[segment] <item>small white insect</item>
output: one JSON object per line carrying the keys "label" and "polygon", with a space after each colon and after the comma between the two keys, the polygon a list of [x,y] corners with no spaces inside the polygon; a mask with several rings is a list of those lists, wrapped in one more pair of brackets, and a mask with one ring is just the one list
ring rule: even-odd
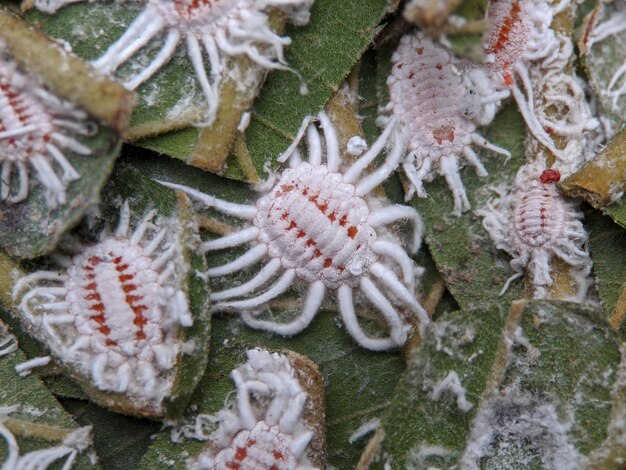
{"label": "small white insect", "polygon": [[[0,42],[0,161],[1,165],[0,200],[15,203],[25,200],[29,194],[30,166],[34,169],[38,180],[48,192],[47,202],[52,207],[65,202],[68,183],[81,177],[67,159],[61,149],[66,149],[77,154],[88,155],[92,152],[89,148],[75,140],[72,135],[93,135],[93,125],[84,121],[87,117],[85,113],[74,108],[72,104],[62,100],[35,84],[34,81],[19,71]],[[59,169],[63,175],[58,175]]]}
{"label": "small white insect", "polygon": [[[459,172],[459,158],[464,157],[473,165],[480,176],[484,176],[488,173],[471,147],[476,144],[509,157],[509,152],[488,142],[475,131],[477,124],[486,125],[492,120],[496,110],[495,103],[502,97],[500,93],[492,92],[486,74],[479,69],[470,67],[454,57],[442,46],[436,44],[420,32],[404,36],[392,57],[393,69],[387,80],[390,92],[390,102],[383,110],[400,120],[401,125],[395,131],[403,135],[408,152],[404,159],[403,167],[412,186],[406,195],[408,201],[416,192],[419,197],[427,197],[422,181],[431,181],[437,172],[444,176],[454,196],[454,214],[459,215],[469,209],[470,205]],[[380,121],[385,122],[384,116]]]}
{"label": "small white insect", "polygon": [[188,462],[187,470],[227,470],[231,469],[248,470],[268,469],[277,470],[311,470],[315,468],[307,457],[307,449],[314,433],[303,419],[306,404],[309,397],[296,377],[294,369],[285,355],[269,352],[259,349],[247,350],[248,361],[231,372],[231,376],[237,387],[236,411],[229,409],[223,410],[218,414],[219,428],[209,437],[209,444],[199,456]]}
{"label": "small white insect", "polygon": [[[314,0],[139,0],[146,4],[145,9],[132,23],[121,37],[99,58],[93,62],[94,67],[106,75],[112,73],[153,40],[164,34],[163,45],[150,64],[126,82],[125,87],[135,89],[155,74],[173,57],[180,43],[184,41],[197,78],[207,102],[206,122],[197,124],[209,126],[215,119],[219,100],[219,89],[228,58],[243,54],[260,66],[269,69],[288,70],[282,49],[291,42],[290,38],[277,35],[270,28],[267,9],[280,9],[293,24],[302,25],[309,21],[309,10]],[[36,8],[52,13],[68,3],[74,3],[82,0],[37,0]],[[204,48],[210,67],[210,78],[207,73],[202,55]]]}
{"label": "small white insect", "polygon": [[52,447],[32,451],[20,456],[20,450],[16,438],[9,428],[3,424],[10,414],[15,412],[19,409],[18,405],[9,407],[0,407],[0,435],[5,441],[7,445],[7,454],[5,462],[2,465],[2,470],[44,470],[49,468],[62,459],[64,458],[62,470],[68,470],[72,467],[77,456],[91,445],[91,426],[80,428],[75,431],[68,434],[59,445]]}
{"label": "small white insect", "polygon": [[125,202],[120,213],[120,222],[113,235],[104,235],[96,245],[84,246],[72,238],[67,244],[75,252],[72,258],[59,253],[54,258],[64,269],[57,271],[38,271],[23,277],[15,283],[13,298],[18,300],[23,319],[60,362],[86,377],[97,389],[127,394],[145,402],[159,402],[169,391],[181,346],[179,338],[180,327],[189,327],[192,323],[184,288],[187,266],[183,258],[175,229],[165,221],[155,222],[156,211],[149,211],[131,235],[129,206]]}
{"label": "small white insect", "polygon": [[[543,69],[554,68],[561,52],[560,42],[550,27],[555,13],[564,9],[569,4],[568,0],[562,2],[554,9],[544,0],[493,0],[489,2],[488,15],[490,26],[482,45],[487,61],[486,67],[489,72],[495,89],[501,91],[510,90],[529,129],[535,138],[556,156],[563,154],[555,146],[553,141],[537,118],[534,105],[533,84],[529,75],[529,68],[533,63]],[[525,90],[525,96],[516,82],[516,76],[520,79]]]}
{"label": "small white insect", "polygon": [[[324,130],[325,152],[318,130],[306,120],[294,143],[282,157],[281,161],[289,159],[290,168],[283,170],[275,185],[253,205],[235,204],[215,198],[188,187],[164,182],[165,186],[184,191],[192,197],[226,214],[251,221],[250,225],[232,234],[203,243],[204,251],[221,250],[250,242],[254,246],[243,255],[230,263],[208,270],[208,276],[214,278],[236,273],[269,257],[269,261],[256,276],[239,286],[212,293],[213,311],[233,310],[241,312],[243,321],[249,326],[288,336],[295,335],[308,326],[319,309],[328,289],[337,290],[340,312],[347,330],[361,346],[375,350],[389,349],[404,344],[409,326],[376,284],[380,284],[394,299],[418,317],[422,330],[429,322],[429,317],[414,296],[416,266],[394,236],[377,229],[400,220],[411,221],[414,231],[411,251],[416,252],[421,244],[422,225],[421,216],[412,208],[398,205],[376,208],[381,203],[366,195],[388,177],[398,164],[403,152],[403,145],[397,138],[393,149],[384,164],[369,175],[361,178],[361,174],[384,148],[395,124],[393,120],[373,146],[344,172],[340,172],[341,157],[336,132],[327,116],[321,112],[319,119]],[[289,289],[297,278],[310,284],[301,315],[289,324],[260,320],[253,315],[264,310],[266,303]],[[382,314],[390,327],[390,338],[369,338],[359,326],[353,303],[354,289],[359,290]],[[307,137],[309,162],[302,161],[297,145],[305,132]],[[241,300],[230,300],[249,295],[261,288],[263,293]],[[387,265],[390,261],[402,274],[402,280]],[[281,272],[279,279],[268,287],[263,287]],[[325,153],[326,163],[322,162]]]}
{"label": "small white insect", "polygon": [[524,165],[517,173],[513,190],[510,194],[501,188],[496,190],[498,198],[489,201],[485,209],[480,209],[475,212],[483,218],[483,225],[498,249],[504,250],[514,258],[509,262],[515,274],[508,279],[502,290],[501,295],[505,292],[511,282],[522,276],[526,266],[531,273],[535,298],[546,298],[547,289],[552,283],[550,262],[553,256],[557,256],[572,266],[579,268],[581,275],[579,289],[587,289],[585,279],[591,267],[591,261],[585,245],[589,237],[580,220],[584,216],[571,201],[567,201],[555,187],[560,178],[559,172],[553,169],[546,169],[542,158],[535,162]]}

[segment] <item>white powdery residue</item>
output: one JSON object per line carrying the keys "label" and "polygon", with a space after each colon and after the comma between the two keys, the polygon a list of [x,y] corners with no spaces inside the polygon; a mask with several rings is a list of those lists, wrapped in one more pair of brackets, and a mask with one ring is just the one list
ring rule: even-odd
{"label": "white powdery residue", "polygon": [[358,136],[353,136],[348,140],[347,147],[347,153],[356,156],[360,155],[367,150],[368,146],[366,141],[362,137]]}
{"label": "white powdery residue", "polygon": [[522,346],[526,349],[528,354],[528,358],[532,361],[536,361],[540,357],[541,353],[538,349],[533,346],[528,339],[524,334],[522,328],[518,326],[513,333],[513,337],[509,339],[513,344]]}
{"label": "white powdery residue", "polygon": [[21,363],[15,366],[15,370],[18,375],[22,377],[29,375],[34,368],[41,367],[49,364],[51,360],[51,356],[45,356],[32,359]]}
{"label": "white powdery residue", "polygon": [[238,123],[237,130],[241,133],[242,133],[246,130],[249,125],[251,121],[251,116],[252,116],[250,112],[244,112],[241,117],[239,124]]}
{"label": "white powdery residue", "polygon": [[369,434],[377,430],[380,426],[381,422],[379,418],[374,418],[369,421],[363,424],[348,438],[348,442],[352,444],[357,441]]}
{"label": "white powdery residue", "polygon": [[521,464],[554,470],[575,470],[583,468],[586,460],[569,441],[568,436],[570,426],[560,421],[555,406],[550,403],[543,402],[531,395],[514,395],[508,396],[498,396],[484,402],[473,421],[469,440],[458,467],[467,470],[478,470],[484,468],[508,468]]}
{"label": "white powdery residue", "polygon": [[463,412],[467,412],[472,409],[473,405],[466,399],[466,390],[462,385],[456,371],[450,371],[446,377],[432,389],[431,400],[438,401],[444,392],[448,391],[457,396],[456,400],[458,408]]}
{"label": "white powdery residue", "polygon": [[406,465],[407,470],[415,470],[427,468],[429,470],[438,468],[427,463],[428,460],[432,458],[437,458],[446,459],[455,455],[456,452],[437,445],[428,445],[423,443],[410,450],[407,456]]}

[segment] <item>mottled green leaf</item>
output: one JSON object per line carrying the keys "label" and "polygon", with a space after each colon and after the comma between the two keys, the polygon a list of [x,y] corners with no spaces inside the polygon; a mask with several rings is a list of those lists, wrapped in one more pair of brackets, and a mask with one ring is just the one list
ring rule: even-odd
{"label": "mottled green leaf", "polygon": [[617,433],[611,414],[619,394],[613,394],[614,385],[621,380],[619,341],[599,319],[599,312],[568,303],[556,302],[517,302],[509,309],[503,304],[489,308],[455,312],[444,316],[435,322],[422,347],[414,352],[374,441],[380,446],[371,468],[437,468],[510,469],[576,468],[588,459],[595,462],[611,431]]}
{"label": "mottled green leaf", "polygon": [[612,34],[600,41],[593,41],[594,29],[614,17],[624,6],[619,2],[608,2],[602,1],[586,16],[578,33],[578,45],[581,52],[581,61],[585,72],[602,108],[602,114],[610,124],[615,133],[625,124],[626,94],[618,96],[614,93],[624,85],[624,75],[609,90],[609,85],[615,73],[626,61],[626,28],[617,34]]}
{"label": "mottled green leaf", "polygon": [[626,338],[626,325],[624,321],[626,317],[626,231],[614,223],[608,218],[595,211],[589,211],[586,215],[586,224],[590,234],[589,239],[590,249],[593,261],[593,269],[597,287],[606,319],[613,328],[621,331],[622,337]]}

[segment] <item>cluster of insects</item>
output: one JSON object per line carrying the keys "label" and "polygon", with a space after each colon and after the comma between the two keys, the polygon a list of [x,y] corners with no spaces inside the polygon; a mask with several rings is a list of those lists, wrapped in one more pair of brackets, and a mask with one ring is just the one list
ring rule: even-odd
{"label": "cluster of insects", "polygon": [[[199,212],[212,211],[235,221],[235,230],[192,247],[210,258],[246,249],[223,264],[193,273],[176,221],[152,209],[133,215],[128,201],[118,201],[119,221],[115,229],[102,231],[97,241],[88,243],[68,234],[51,257],[54,267],[14,276],[13,300],[28,331],[47,347],[53,359],[98,391],[122,396],[137,403],[131,412],[161,418],[163,403],[172,393],[178,368],[195,345],[181,339],[196,323],[191,311],[188,278],[192,275],[226,286],[210,293],[210,312],[236,312],[247,327],[289,337],[299,334],[310,325],[329,297],[334,297],[343,325],[355,344],[372,351],[402,348],[413,334],[424,335],[431,318],[417,297],[421,270],[412,257],[420,250],[424,228],[422,218],[413,206],[389,203],[377,190],[401,166],[407,181],[406,200],[428,196],[423,184],[443,175],[453,196],[452,215],[461,217],[472,208],[460,171],[466,160],[481,178],[489,174],[475,150],[476,146],[510,159],[511,152],[485,139],[477,129],[492,124],[503,101],[512,96],[529,132],[530,149],[511,189],[504,182],[493,189],[497,195],[475,209],[495,247],[508,253],[513,274],[502,287],[503,295],[511,282],[527,273],[534,298],[550,298],[553,258],[558,257],[573,270],[579,302],[587,291],[591,265],[581,211],[560,193],[556,184],[591,157],[601,128],[574,73],[564,73],[574,47],[551,28],[554,16],[569,6],[567,0],[554,7],[544,0],[491,0],[488,11],[489,27],[482,44],[486,62],[480,64],[455,56],[448,48],[420,31],[404,34],[393,54],[387,83],[390,101],[380,111],[381,135],[369,145],[358,135],[358,146],[343,143],[334,120],[324,111],[305,118],[293,142],[277,161],[284,165],[262,185],[255,202],[234,203],[169,180],[157,183],[196,203]],[[244,56],[263,69],[290,70],[283,53],[291,38],[277,34],[271,25],[271,11],[279,11],[291,24],[306,25],[314,0],[144,0],[145,8],[91,66],[101,75],[115,75],[141,51],[158,46],[147,65],[123,81],[131,91],[152,79],[184,45],[207,105],[200,127],[209,126],[217,119],[221,88],[233,57]],[[256,349],[247,352],[248,362],[231,371],[237,398],[216,417],[219,424],[203,451],[187,460],[187,469],[313,468],[309,448],[315,432],[304,418],[311,399],[287,356]],[[8,205],[27,204],[31,186],[45,194],[50,210],[65,203],[69,185],[81,177],[68,158],[97,158],[80,139],[97,131],[87,114],[23,72],[0,43],[0,202]],[[598,27],[590,42],[598,42],[626,30],[626,17],[621,14]],[[78,0],[34,0],[37,9],[52,14]],[[615,88],[626,73],[626,65],[616,70],[609,87],[615,100],[626,93],[626,86]],[[296,314],[288,318],[275,306],[283,296],[297,303]],[[15,351],[14,337],[0,338],[0,356]],[[75,457],[75,447],[61,446],[65,456]],[[12,438],[0,421],[0,434],[10,443]],[[10,444],[10,459],[18,459],[17,447]]]}

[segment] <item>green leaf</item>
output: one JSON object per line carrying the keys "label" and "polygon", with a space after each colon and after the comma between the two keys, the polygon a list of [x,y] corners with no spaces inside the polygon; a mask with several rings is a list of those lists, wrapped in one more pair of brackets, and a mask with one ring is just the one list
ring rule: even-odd
{"label": "green leaf", "polygon": [[616,91],[623,85],[623,77],[609,90],[608,87],[614,74],[622,65],[626,59],[626,29],[617,34],[611,34],[607,38],[592,44],[589,49],[589,41],[595,27],[609,20],[617,14],[622,7],[620,3],[610,2],[599,2],[595,8],[585,18],[579,33],[578,45],[581,52],[581,60],[584,70],[602,109],[602,116],[607,120],[614,131],[620,130],[625,123],[626,95],[622,95],[615,99],[609,91]]}
{"label": "green leaf", "polygon": [[[0,423],[5,427],[16,437],[20,455],[36,450],[49,448],[60,445],[64,438],[79,428],[74,420],[61,406],[38,378],[32,376],[20,377],[15,371],[15,366],[25,361],[27,357],[18,349],[13,352],[0,356],[0,408],[16,406],[16,410],[8,415],[0,417]],[[99,468],[92,461],[87,452],[83,452],[77,458],[73,467],[75,470]],[[0,462],[5,462],[8,456],[6,444],[0,439]],[[0,340],[7,338],[10,333],[6,325],[0,321]]]}
{"label": "green leaf", "polygon": [[[619,341],[599,319],[599,313],[571,303],[553,302],[516,302],[508,311],[502,303],[488,308],[456,312],[442,316],[432,327],[421,348],[415,351],[373,442],[379,444],[378,457],[369,468],[383,468],[386,464],[395,469],[436,467],[445,468],[457,465],[461,468],[554,468],[556,464],[575,469],[586,458],[596,462],[613,433],[621,433],[615,427],[621,417],[612,414],[620,394],[612,391],[621,378]],[[458,383],[446,387],[444,381],[455,373]]]}
{"label": "green leaf", "polygon": [[626,249],[626,231],[601,214],[595,211],[590,211],[586,216],[586,224],[590,234],[589,239],[590,249],[593,261],[593,269],[605,316],[610,325],[621,332],[623,338],[626,338],[626,325],[624,321],[626,317]]}

